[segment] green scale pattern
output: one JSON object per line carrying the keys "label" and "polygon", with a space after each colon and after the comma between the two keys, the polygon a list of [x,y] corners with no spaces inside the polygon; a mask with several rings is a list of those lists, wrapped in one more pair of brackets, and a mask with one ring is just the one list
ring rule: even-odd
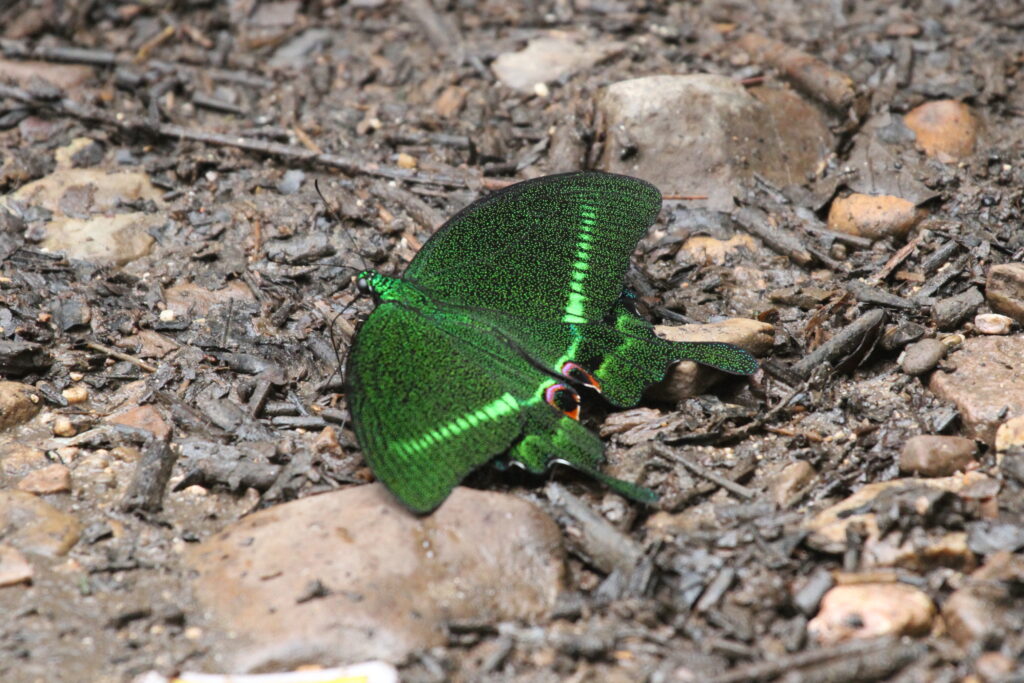
{"label": "green scale pattern", "polygon": [[652,185],[631,177],[584,171],[518,183],[472,204],[447,222],[422,248],[400,279],[367,271],[359,275],[361,288],[372,293],[379,305],[359,329],[348,359],[349,402],[356,434],[373,473],[410,509],[423,513],[434,509],[469,472],[502,454],[533,472],[542,472],[556,460],[592,475],[627,497],[649,503],[657,498],[652,491],[602,474],[603,445],[597,436],[545,401],[545,392],[554,384],[579,388],[579,382],[561,374],[568,361],[588,371],[614,406],[635,406],[645,388],[664,377],[671,363],[687,358],[736,374],[754,373],[758,364],[746,351],[723,343],[671,343],[656,336],[650,324],[629,311],[620,299],[629,255],[660,209],[661,195]]}

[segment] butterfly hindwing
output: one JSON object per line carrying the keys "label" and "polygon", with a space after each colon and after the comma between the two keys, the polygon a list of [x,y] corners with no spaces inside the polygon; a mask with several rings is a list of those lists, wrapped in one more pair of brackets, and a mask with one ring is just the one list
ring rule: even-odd
{"label": "butterfly hindwing", "polygon": [[446,222],[412,260],[404,276],[441,300],[504,312],[516,316],[568,322],[600,321],[620,295],[630,255],[661,209],[661,194],[649,183],[625,176],[591,172],[579,172],[539,178],[516,184],[477,201]]}

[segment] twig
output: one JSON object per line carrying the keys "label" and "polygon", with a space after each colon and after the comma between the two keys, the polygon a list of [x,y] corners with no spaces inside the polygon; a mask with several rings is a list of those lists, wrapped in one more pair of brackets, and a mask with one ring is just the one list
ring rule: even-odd
{"label": "twig", "polygon": [[887,278],[897,266],[901,264],[917,247],[921,243],[922,236],[916,236],[890,257],[882,268],[868,278],[867,283],[872,284],[879,283]]}
{"label": "twig", "polygon": [[170,430],[165,438],[152,437],[146,444],[126,493],[120,504],[121,511],[129,512],[157,513],[161,510],[163,497],[177,457],[177,453],[169,446]]}
{"label": "twig", "polygon": [[[709,679],[709,683],[740,683],[748,681],[760,681],[773,679],[785,673],[815,666],[833,660],[854,660],[870,658],[879,660],[889,659],[882,654],[894,651],[901,654],[910,646],[911,651],[919,655],[923,647],[915,643],[905,645],[890,638],[880,638],[871,640],[857,640],[830,647],[787,655],[771,661],[759,662],[743,666],[721,675]],[[904,657],[894,657],[900,661]],[[843,678],[835,680],[855,680]],[[862,677],[856,680],[868,680]]]}
{"label": "twig", "polygon": [[605,572],[617,570],[627,572],[635,568],[643,552],[639,545],[631,538],[617,529],[603,517],[596,513],[583,501],[555,482],[550,482],[545,488],[546,497],[578,525],[580,532],[578,543],[593,565]]}
{"label": "twig", "polygon": [[668,460],[681,464],[693,473],[718,485],[745,500],[752,500],[758,494],[754,490],[721,476],[678,453],[661,443],[655,443],[653,449],[656,454]]}
{"label": "twig", "polygon": [[761,240],[772,250],[787,257],[799,266],[806,266],[814,260],[812,254],[807,251],[796,235],[772,223],[764,212],[750,207],[746,207],[738,210],[733,214],[733,218],[740,227]]}
{"label": "twig", "polygon": [[156,367],[128,354],[126,354],[115,349],[96,342],[85,342],[87,347],[117,359],[131,363],[143,370],[152,373],[157,371]]}
{"label": "twig", "polygon": [[844,328],[827,342],[823,344],[803,359],[792,366],[791,370],[802,377],[806,377],[821,364],[829,362],[856,349],[867,335],[884,322],[885,314],[884,310],[876,309],[866,313]]}
{"label": "twig", "polygon": [[816,57],[778,41],[758,34],[751,33],[745,35],[738,41],[740,46],[756,61],[770,65],[777,69],[800,89],[836,110],[843,111],[853,104],[856,96],[853,80],[845,74],[835,69]]}
{"label": "twig", "polygon": [[367,175],[418,183],[425,183],[457,187],[466,187],[470,185],[470,177],[439,173],[426,173],[363,161],[354,157],[327,153],[319,153],[300,147],[232,135],[209,132],[166,123],[152,124],[140,119],[129,118],[122,113],[115,114],[66,98],[52,101],[40,100],[22,89],[0,84],[0,97],[7,97],[38,108],[49,109],[84,120],[102,123],[129,133],[141,133],[193,141],[216,146],[232,147],[306,163],[313,163],[338,169],[349,175]]}

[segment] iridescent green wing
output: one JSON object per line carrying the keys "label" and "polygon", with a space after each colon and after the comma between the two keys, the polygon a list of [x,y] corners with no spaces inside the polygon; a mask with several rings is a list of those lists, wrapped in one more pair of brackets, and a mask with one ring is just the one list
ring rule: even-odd
{"label": "iridescent green wing", "polygon": [[570,397],[574,392],[510,346],[501,332],[466,314],[425,312],[405,303],[382,302],[361,327],[348,358],[349,402],[353,425],[368,464],[377,476],[403,503],[416,512],[430,512],[471,471],[511,448],[511,456],[536,473],[542,471],[553,461],[561,461],[603,481],[622,494],[646,503],[656,498],[651,491],[607,476],[598,470],[603,459],[603,443],[568,415],[566,406],[555,405],[558,392]]}
{"label": "iridescent green wing", "polygon": [[551,372],[597,389],[613,404],[620,407],[636,406],[647,387],[663,379],[672,364],[682,360],[691,360],[729,373],[748,375],[757,370],[757,361],[745,350],[729,344],[712,342],[670,342],[657,336],[650,323],[634,314],[620,302],[615,304],[604,322],[571,323],[514,317],[491,311],[476,311],[475,315],[482,320],[487,320],[507,338],[511,346]]}
{"label": "iridescent green wing", "polygon": [[404,273],[404,279],[415,282],[438,300],[491,309],[520,317],[575,323],[603,320],[619,297],[630,256],[640,238],[656,218],[661,206],[661,193],[649,183],[630,177],[594,172],[580,172],[539,178],[517,184],[483,198],[454,216],[427,241]]}

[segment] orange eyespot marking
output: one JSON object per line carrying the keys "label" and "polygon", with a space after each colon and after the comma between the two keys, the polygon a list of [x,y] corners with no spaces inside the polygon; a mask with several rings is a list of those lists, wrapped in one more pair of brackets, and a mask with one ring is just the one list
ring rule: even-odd
{"label": "orange eyespot marking", "polygon": [[563,364],[561,370],[561,374],[585,386],[590,387],[599,392],[601,391],[601,386],[597,379],[590,373],[577,364],[570,361]]}
{"label": "orange eyespot marking", "polygon": [[570,387],[557,383],[550,386],[545,390],[544,395],[545,401],[559,411],[571,418],[578,421],[580,414],[580,402],[578,394]]}

